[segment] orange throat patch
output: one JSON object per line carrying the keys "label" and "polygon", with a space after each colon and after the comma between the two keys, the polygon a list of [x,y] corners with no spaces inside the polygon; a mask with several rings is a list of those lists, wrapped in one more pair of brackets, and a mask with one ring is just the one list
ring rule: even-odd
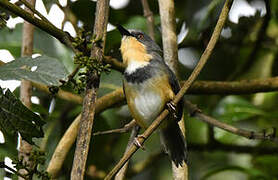
{"label": "orange throat patch", "polygon": [[143,66],[147,65],[152,58],[153,57],[149,54],[148,54],[145,46],[135,38],[131,36],[124,36],[121,43],[121,47],[120,48],[123,60],[123,63],[127,66],[131,65],[132,64],[136,64],[139,66]]}

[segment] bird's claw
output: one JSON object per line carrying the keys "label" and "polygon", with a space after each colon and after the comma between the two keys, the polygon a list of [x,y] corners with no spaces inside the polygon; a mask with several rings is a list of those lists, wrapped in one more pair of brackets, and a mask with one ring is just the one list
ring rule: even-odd
{"label": "bird's claw", "polygon": [[140,138],[147,139],[142,135],[138,135],[138,136],[134,138],[134,143],[135,145],[143,150],[145,150],[145,148],[140,142],[138,138]]}
{"label": "bird's claw", "polygon": [[177,118],[176,110],[176,106],[173,102],[169,102],[166,104],[168,111],[169,109],[169,112],[175,117],[173,118]]}

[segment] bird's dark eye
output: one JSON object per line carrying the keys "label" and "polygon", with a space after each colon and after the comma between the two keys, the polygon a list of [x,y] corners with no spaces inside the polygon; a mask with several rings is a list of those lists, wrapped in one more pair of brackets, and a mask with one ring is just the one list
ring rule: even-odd
{"label": "bird's dark eye", "polygon": [[138,39],[143,39],[144,37],[144,35],[143,34],[139,34],[135,37]]}

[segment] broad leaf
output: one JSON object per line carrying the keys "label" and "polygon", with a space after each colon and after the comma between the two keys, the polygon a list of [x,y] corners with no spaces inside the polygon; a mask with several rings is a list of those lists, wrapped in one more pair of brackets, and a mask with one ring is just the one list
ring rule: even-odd
{"label": "broad leaf", "polygon": [[246,100],[238,96],[227,96],[221,100],[215,109],[213,113],[213,114],[217,119],[230,123],[243,120],[256,116],[263,116],[268,115],[262,110],[261,110]]}
{"label": "broad leaf", "polygon": [[[4,137],[5,141],[4,143],[0,143],[0,159],[4,159],[5,157],[16,158],[18,154],[18,152],[16,148],[17,146],[17,142],[15,141],[15,137],[12,135],[5,133]],[[1,178],[1,174],[0,176]]]}
{"label": "broad leaf", "polygon": [[32,138],[35,137],[39,138],[44,136],[44,134],[42,130],[42,127],[45,123],[41,118],[40,116],[34,113],[22,104],[21,101],[14,96],[8,88],[4,94],[4,92],[2,88],[0,88],[0,129],[4,134],[6,133],[12,135],[18,132],[22,137],[26,141],[31,144],[35,144],[32,142]]}
{"label": "broad leaf", "polygon": [[24,79],[44,84],[50,86],[57,86],[61,84],[59,80],[66,80],[68,72],[62,63],[56,59],[49,57],[45,56],[41,56],[33,59],[29,57],[19,58],[5,65],[0,67],[0,79],[3,80],[8,80],[17,79],[19,80]]}

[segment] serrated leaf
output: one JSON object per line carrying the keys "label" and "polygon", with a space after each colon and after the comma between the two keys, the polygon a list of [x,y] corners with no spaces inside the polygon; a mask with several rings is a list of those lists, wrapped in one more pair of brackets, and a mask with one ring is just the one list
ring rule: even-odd
{"label": "serrated leaf", "polygon": [[32,138],[35,137],[39,138],[44,136],[44,134],[42,130],[42,126],[46,123],[41,119],[41,117],[33,112],[23,105],[19,99],[18,100],[8,88],[4,94],[4,90],[0,87],[0,129],[4,134],[6,133],[10,135],[12,135],[17,132],[21,134],[22,138],[31,144],[35,144],[32,142]]}
{"label": "serrated leaf", "polygon": [[66,80],[68,73],[66,69],[62,63],[58,60],[57,59],[46,56],[42,56],[32,59],[31,57],[27,57],[19,58],[15,60],[0,67],[0,79],[3,80],[10,80],[15,79],[19,80],[24,79],[39,83],[41,83],[50,86],[56,86],[61,85],[60,80]]}

